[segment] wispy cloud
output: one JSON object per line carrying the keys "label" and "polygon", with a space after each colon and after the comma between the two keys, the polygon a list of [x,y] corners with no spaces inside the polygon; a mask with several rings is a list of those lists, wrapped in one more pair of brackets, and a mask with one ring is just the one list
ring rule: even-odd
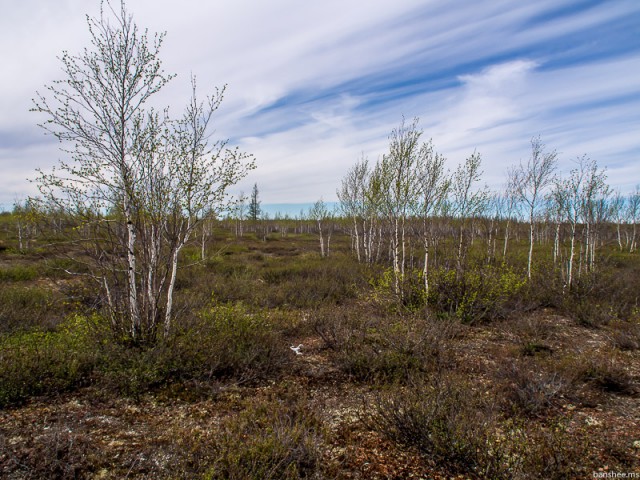
{"label": "wispy cloud", "polygon": [[[626,190],[640,181],[640,82],[640,37],[632,26],[640,23],[640,4],[634,0],[610,2],[566,0],[517,1],[513,0],[387,1],[330,0],[305,4],[291,0],[222,2],[129,0],[126,4],[140,25],[168,32],[163,55],[166,70],[180,74],[161,96],[160,103],[181,106],[188,94],[188,75],[195,73],[204,92],[209,86],[229,84],[226,99],[217,117],[216,135],[229,138],[257,156],[259,168],[240,188],[247,190],[258,181],[265,202],[331,200],[342,174],[363,152],[375,160],[386,148],[388,134],[403,116],[419,116],[426,135],[449,160],[452,168],[476,148],[483,154],[487,182],[500,186],[506,166],[527,157],[530,137],[540,134],[550,148],[557,148],[566,167],[575,156],[586,152],[609,168],[609,181]],[[0,180],[0,203],[32,188],[15,180],[32,175],[34,165],[48,167],[60,156],[54,142],[46,143],[35,127],[37,116],[27,113],[34,92],[61,75],[55,57],[65,48],[75,53],[88,43],[83,13],[97,14],[97,6],[78,0],[57,1],[55,7],[45,0],[36,0],[14,6],[0,20],[0,43],[7,74],[0,78],[0,161],[14,181]]]}

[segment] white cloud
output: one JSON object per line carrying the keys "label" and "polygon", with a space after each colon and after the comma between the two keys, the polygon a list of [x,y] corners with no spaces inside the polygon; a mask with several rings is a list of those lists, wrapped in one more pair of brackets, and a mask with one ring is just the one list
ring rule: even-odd
{"label": "white cloud", "polygon": [[[609,180],[622,188],[640,182],[640,139],[636,138],[640,120],[639,51],[589,57],[589,52],[607,41],[606,35],[581,42],[558,40],[640,13],[638,2],[627,0],[580,9],[572,1],[544,0],[523,3],[514,0],[446,1],[332,0],[302,3],[292,0],[274,0],[270,2],[185,0],[181,2],[128,0],[127,5],[139,24],[153,31],[168,30],[163,52],[165,70],[180,73],[158,100],[177,113],[189,94],[188,76],[194,73],[203,94],[216,85],[229,84],[224,102],[216,118],[216,137],[230,137],[256,155],[259,167],[241,187],[246,191],[257,180],[264,202],[313,201],[321,196],[330,201],[344,171],[364,152],[374,160],[385,151],[388,134],[403,116],[419,116],[427,138],[432,136],[437,149],[448,157],[452,168],[477,148],[483,154],[486,181],[499,186],[506,166],[528,156],[529,138],[540,133],[550,148],[557,148],[564,162],[583,152],[609,166]],[[0,79],[0,161],[4,171],[0,184],[0,203],[10,203],[21,178],[32,177],[35,166],[48,167],[59,157],[56,143],[43,138],[34,126],[42,118],[28,112],[35,92],[61,75],[56,57],[64,48],[76,53],[88,44],[84,13],[97,14],[98,2],[33,0],[6,6],[0,19],[0,49],[5,73]],[[564,9],[574,12],[543,21],[552,9]],[[278,102],[279,107],[261,110]],[[33,188],[25,183],[24,193]]]}

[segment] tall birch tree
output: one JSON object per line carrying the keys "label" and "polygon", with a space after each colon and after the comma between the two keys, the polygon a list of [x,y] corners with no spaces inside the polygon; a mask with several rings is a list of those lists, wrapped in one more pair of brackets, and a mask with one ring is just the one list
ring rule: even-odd
{"label": "tall birch tree", "polygon": [[140,31],[122,2],[117,8],[108,1],[102,4],[99,18],[87,18],[92,47],[75,56],[65,51],[61,58],[64,78],[47,87],[46,93],[37,95],[33,110],[47,115],[43,128],[58,139],[71,160],[62,160],[52,172],[39,172],[37,183],[42,201],[68,215],[74,222],[73,239],[91,261],[89,276],[101,286],[105,311],[118,338],[140,343],[154,342],[160,329],[168,336],[174,319],[173,300],[180,251],[189,242],[199,225],[227,207],[227,188],[241,179],[254,165],[250,156],[228,146],[226,141],[211,142],[211,119],[224,97],[224,87],[202,102],[196,97],[196,80],[192,78],[192,94],[182,117],[171,120],[167,110],[160,112],[147,107],[148,100],[161,90],[172,77],[163,71],[159,55],[165,34],[150,35]]}
{"label": "tall birch tree", "polygon": [[520,163],[513,172],[516,191],[519,198],[525,207],[528,214],[530,228],[527,270],[528,279],[531,277],[535,227],[535,220],[544,203],[544,196],[547,188],[553,184],[553,177],[556,166],[557,154],[555,150],[548,152],[540,137],[534,137],[531,141],[531,154],[526,164]]}

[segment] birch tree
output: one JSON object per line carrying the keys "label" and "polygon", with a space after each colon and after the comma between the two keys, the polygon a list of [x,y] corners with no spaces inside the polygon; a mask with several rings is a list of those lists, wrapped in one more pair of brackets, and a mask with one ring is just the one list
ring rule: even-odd
{"label": "birch tree", "polygon": [[[367,211],[368,207],[367,196],[367,191],[370,174],[368,159],[363,156],[353,167],[349,169],[341,183],[341,187],[336,191],[342,213],[352,221],[352,228],[353,246],[359,263],[367,251]],[[367,261],[370,261],[370,254],[366,254]]]}
{"label": "birch tree", "polygon": [[[570,171],[568,178],[555,180],[554,197],[559,209],[570,228],[570,251],[568,256],[567,273],[567,286],[571,288],[575,274],[575,255],[578,225],[582,224],[584,229],[583,242],[586,242],[589,230],[587,226],[590,214],[588,205],[597,197],[597,192],[603,190],[606,186],[604,182],[606,177],[603,171],[598,169],[597,163],[585,156],[577,159],[577,167]],[[582,256],[578,259],[582,260]]]}
{"label": "birch tree", "polygon": [[521,164],[513,171],[515,187],[518,196],[527,210],[530,228],[528,261],[527,266],[527,272],[528,278],[531,278],[532,261],[533,253],[535,220],[543,204],[544,196],[546,190],[553,182],[553,177],[556,166],[557,154],[555,150],[547,152],[539,136],[531,139],[531,155],[528,160],[526,165]]}
{"label": "birch tree", "polygon": [[616,225],[616,233],[619,250],[620,251],[624,250],[623,249],[621,230],[621,225],[624,219],[626,204],[626,197],[622,195],[620,191],[616,191],[613,196],[611,202],[611,210],[612,216],[615,221]]}
{"label": "birch tree", "polygon": [[429,145],[419,143],[423,132],[418,128],[418,120],[416,117],[411,124],[407,125],[403,119],[399,127],[393,130],[389,137],[389,153],[383,156],[378,168],[381,190],[383,194],[383,208],[391,230],[391,245],[395,292],[400,295],[400,283],[404,279],[407,254],[406,224],[419,190],[419,180],[418,175],[426,158],[429,154]]}
{"label": "birch tree", "polygon": [[327,257],[329,253],[331,236],[332,231],[331,216],[330,212],[325,203],[321,198],[310,208],[308,218],[314,220],[316,223],[318,231],[321,257]]}
{"label": "birch tree", "polygon": [[482,175],[481,164],[481,157],[479,153],[475,152],[465,160],[464,164],[459,165],[453,176],[452,183],[453,210],[459,218],[460,225],[459,228],[457,256],[458,267],[461,268],[465,251],[465,229],[468,221],[478,215],[483,209],[488,198],[488,190],[486,186],[478,189],[476,185],[480,180]]}
{"label": "birch tree", "polygon": [[429,259],[430,247],[435,243],[436,237],[435,230],[432,225],[433,217],[439,215],[443,209],[451,183],[448,172],[444,167],[446,158],[434,151],[433,145],[430,141],[421,148],[421,160],[417,165],[416,175],[418,180],[415,203],[413,205],[413,213],[418,219],[421,230],[421,237],[424,250],[423,278],[425,294],[429,294]]}
{"label": "birch tree", "polygon": [[169,334],[173,320],[173,299],[180,252],[202,222],[228,206],[227,188],[241,179],[254,166],[251,156],[229,147],[226,141],[211,142],[211,118],[224,98],[224,87],[203,101],[197,99],[195,78],[192,79],[192,94],[182,117],[175,120],[169,117],[168,109],[160,112],[147,107],[147,102],[173,77],[162,70],[159,56],[164,34],[156,34],[151,40],[146,31],[141,33],[122,3],[116,8],[108,2],[102,4],[99,18],[87,18],[92,45],[77,56],[64,52],[61,58],[65,78],[47,87],[46,93],[37,95],[32,109],[47,116],[43,128],[62,142],[63,149],[72,159],[63,161],[50,173],[39,171],[37,182],[42,201],[63,211],[75,221],[74,240],[91,260],[89,276],[102,288],[105,311],[117,336],[138,343],[154,342],[161,325],[165,336]]}
{"label": "birch tree", "polygon": [[518,200],[517,187],[518,175],[514,169],[509,169],[507,175],[507,179],[504,197],[503,198],[503,216],[506,220],[504,237],[503,252],[503,259],[506,259],[507,250],[510,233],[511,222],[514,220],[514,216],[517,216],[517,198]]}

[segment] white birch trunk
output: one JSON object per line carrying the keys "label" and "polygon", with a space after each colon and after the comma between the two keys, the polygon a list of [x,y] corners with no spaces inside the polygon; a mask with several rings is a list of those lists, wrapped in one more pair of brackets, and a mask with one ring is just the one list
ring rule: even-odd
{"label": "white birch trunk", "polygon": [[530,242],[528,258],[528,263],[527,274],[529,279],[531,279],[532,256],[533,255],[534,235],[534,226],[533,217],[530,217]]}
{"label": "white birch trunk", "polygon": [[134,249],[136,241],[136,236],[135,227],[130,217],[129,205],[125,205],[125,217],[127,221],[127,252],[128,274],[128,290],[129,310],[131,322],[131,327],[132,339],[136,340],[141,332],[141,322],[138,304],[136,278],[136,258]]}
{"label": "white birch trunk", "polygon": [[167,292],[167,299],[165,316],[164,325],[164,334],[165,338],[169,336],[171,327],[173,299],[173,295],[177,273],[178,261],[178,255],[181,248],[183,244],[179,245],[181,246],[176,246],[172,254],[171,274]]}

